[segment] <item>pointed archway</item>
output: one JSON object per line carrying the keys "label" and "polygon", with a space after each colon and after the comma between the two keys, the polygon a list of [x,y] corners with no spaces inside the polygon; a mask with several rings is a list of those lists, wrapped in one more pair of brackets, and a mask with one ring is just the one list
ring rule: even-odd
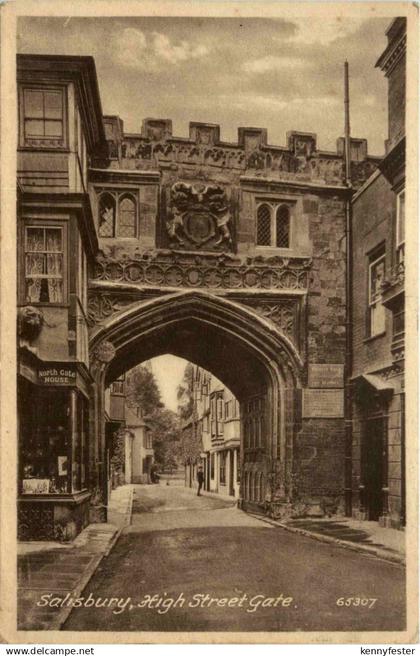
{"label": "pointed archway", "polygon": [[92,368],[96,391],[93,429],[97,437],[94,457],[99,466],[99,484],[105,492],[103,395],[106,386],[125,371],[144,361],[165,353],[170,353],[190,361],[210,371],[234,392],[240,404],[241,414],[241,499],[244,506],[257,506],[267,508],[270,504],[287,502],[290,492],[295,416],[294,391],[301,386],[302,361],[295,347],[273,322],[256,314],[253,310],[238,303],[206,292],[189,291],[161,296],[152,300],[134,303],[126,309],[115,314],[104,323],[92,330],[90,344]]}

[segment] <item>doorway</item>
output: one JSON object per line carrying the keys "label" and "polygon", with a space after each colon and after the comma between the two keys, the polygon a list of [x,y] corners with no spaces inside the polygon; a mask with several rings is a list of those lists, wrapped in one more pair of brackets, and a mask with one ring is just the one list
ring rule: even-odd
{"label": "doorway", "polygon": [[367,418],[365,425],[364,443],[365,461],[365,474],[364,478],[365,486],[365,498],[367,519],[376,522],[383,513],[384,495],[383,487],[386,485],[387,476],[386,467],[387,460],[386,445],[386,422],[383,416]]}

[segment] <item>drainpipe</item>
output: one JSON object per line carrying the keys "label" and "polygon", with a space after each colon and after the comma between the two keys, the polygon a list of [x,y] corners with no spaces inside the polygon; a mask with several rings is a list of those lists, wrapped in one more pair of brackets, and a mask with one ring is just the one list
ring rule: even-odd
{"label": "drainpipe", "polygon": [[344,408],[345,420],[345,513],[349,518],[352,514],[352,452],[353,442],[352,417],[353,407],[351,378],[352,374],[352,299],[352,268],[353,264],[352,227],[352,206],[351,202],[352,196],[351,163],[350,140],[349,83],[349,69],[347,60],[344,65],[344,99],[345,121],[345,171],[346,185],[349,190],[346,200],[346,215],[345,232],[346,254],[346,339],[344,373],[345,385],[345,404]]}

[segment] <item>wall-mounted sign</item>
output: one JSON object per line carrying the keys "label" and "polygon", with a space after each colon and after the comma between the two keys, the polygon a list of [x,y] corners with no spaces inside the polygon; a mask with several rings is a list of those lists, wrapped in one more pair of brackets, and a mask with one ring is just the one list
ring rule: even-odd
{"label": "wall-mounted sign", "polygon": [[344,394],[342,389],[304,389],[302,397],[302,416],[305,418],[340,418],[344,416]]}
{"label": "wall-mounted sign", "polygon": [[308,368],[308,386],[311,388],[342,388],[344,384],[344,366],[341,364],[310,364]]}
{"label": "wall-mounted sign", "polygon": [[40,384],[47,385],[75,385],[77,376],[76,366],[70,363],[71,364],[66,364],[39,368],[38,373],[38,380]]}

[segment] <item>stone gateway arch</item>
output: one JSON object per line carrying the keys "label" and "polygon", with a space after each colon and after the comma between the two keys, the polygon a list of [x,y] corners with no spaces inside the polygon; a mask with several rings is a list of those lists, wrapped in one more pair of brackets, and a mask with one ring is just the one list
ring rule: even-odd
{"label": "stone gateway arch", "polygon": [[[209,370],[230,388],[239,401],[241,410],[241,498],[244,508],[256,497],[251,492],[258,483],[260,506],[265,509],[290,503],[292,496],[292,466],[294,419],[294,392],[301,387],[303,362],[294,344],[274,322],[241,303],[201,291],[187,291],[166,294],[151,300],[136,302],[117,312],[92,331],[91,344],[93,365],[92,370],[100,394],[96,408],[97,414],[98,448],[104,448],[105,426],[101,395],[104,387],[128,369],[140,362],[165,353],[170,353],[191,361]],[[260,424],[257,439],[249,440],[247,425],[253,413]]]}

